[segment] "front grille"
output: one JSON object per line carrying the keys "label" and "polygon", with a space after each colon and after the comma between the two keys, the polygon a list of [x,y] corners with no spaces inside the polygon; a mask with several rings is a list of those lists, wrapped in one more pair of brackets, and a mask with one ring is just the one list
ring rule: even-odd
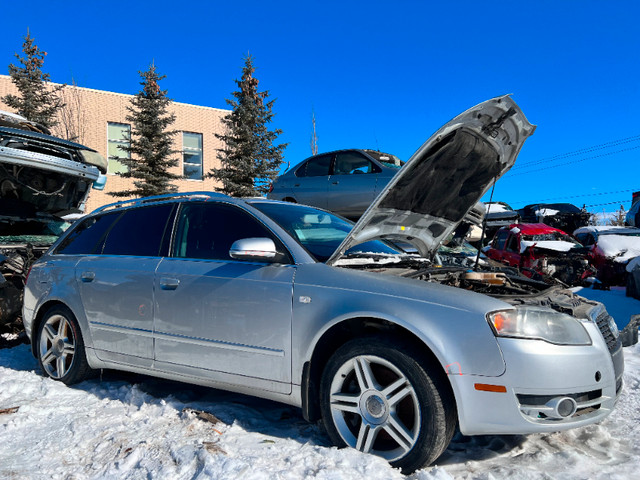
{"label": "front grille", "polygon": [[617,349],[617,346],[620,341],[619,336],[615,336],[610,327],[610,322],[611,316],[603,309],[598,315],[596,319],[596,323],[607,345],[609,352],[611,353]]}

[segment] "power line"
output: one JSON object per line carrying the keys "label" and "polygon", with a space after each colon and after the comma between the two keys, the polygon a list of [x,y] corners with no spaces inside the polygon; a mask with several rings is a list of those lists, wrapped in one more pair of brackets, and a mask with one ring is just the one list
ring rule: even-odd
{"label": "power line", "polygon": [[537,160],[522,163],[513,167],[513,169],[526,168],[526,167],[555,161],[579,155],[620,145],[640,140],[640,135],[614,140],[601,144],[565,153],[552,156]]}
{"label": "power line", "polygon": [[617,204],[621,205],[629,201],[628,199],[626,200],[620,201],[616,201],[604,203],[589,205],[585,205],[586,208],[601,206],[612,205]]}
{"label": "power line", "polygon": [[538,168],[534,170],[526,172],[510,173],[505,174],[505,178],[509,177],[508,178],[521,175],[527,175],[536,172],[552,169],[583,162],[589,160],[591,160],[608,156],[633,150],[640,149],[640,145],[637,146],[598,155],[593,156],[560,164],[542,168]]}
{"label": "power line", "polygon": [[525,204],[538,203],[577,198],[582,198],[587,197],[609,195],[609,194],[626,193],[640,191],[640,187],[637,188],[604,192],[576,195],[568,195],[560,197],[549,198],[545,199],[539,199],[523,201],[513,201],[513,203],[521,203]]}

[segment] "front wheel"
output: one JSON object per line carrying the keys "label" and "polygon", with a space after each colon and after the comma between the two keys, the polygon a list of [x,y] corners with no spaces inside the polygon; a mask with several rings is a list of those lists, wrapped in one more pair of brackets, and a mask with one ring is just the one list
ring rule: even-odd
{"label": "front wheel", "polygon": [[401,468],[405,474],[433,462],[448,446],[455,428],[455,412],[449,392],[441,383],[438,376],[432,374],[410,354],[412,350],[403,345],[395,345],[376,339],[357,339],[349,342],[337,350],[328,363],[323,375],[320,392],[323,422],[332,441],[338,445],[347,446],[385,458],[392,466]]}
{"label": "front wheel", "polygon": [[56,305],[46,312],[39,329],[37,347],[38,359],[41,367],[45,374],[52,378],[63,382],[68,385],[82,381],[90,376],[91,370],[87,363],[84,344],[77,321],[69,309],[61,305]]}

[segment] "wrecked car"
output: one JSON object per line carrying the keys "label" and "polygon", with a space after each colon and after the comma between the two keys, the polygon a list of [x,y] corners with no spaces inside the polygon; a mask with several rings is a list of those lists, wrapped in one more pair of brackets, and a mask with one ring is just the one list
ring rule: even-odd
{"label": "wrecked car", "polygon": [[625,226],[631,226],[640,228],[640,191],[632,193],[632,205],[627,213],[625,217]]}
{"label": "wrecked car", "polygon": [[[33,353],[47,376],[71,385],[104,368],[127,370],[254,395],[298,406],[308,421],[322,420],[333,443],[380,456],[407,473],[434,461],[446,448],[457,428],[465,435],[518,434],[563,430],[600,421],[611,412],[621,391],[624,365],[618,329],[603,305],[522,276],[506,266],[502,272],[433,264],[439,245],[452,234],[495,179],[511,168],[523,144],[535,129],[508,95],[483,102],[451,120],[431,137],[395,176],[355,225],[327,211],[308,206],[260,198],[240,199],[203,191],[123,201],[100,208],[72,226],[32,268],[25,291],[24,322]],[[387,241],[410,244],[418,253],[407,255]]]}
{"label": "wrecked car", "polygon": [[640,256],[630,260],[626,267],[627,275],[626,292],[626,296],[632,297],[640,300]]}
{"label": "wrecked car", "polygon": [[315,155],[303,161],[275,179],[272,183],[267,198],[305,204],[326,209],[350,219],[357,220],[364,212],[389,181],[398,171],[404,163],[394,155],[367,149],[347,149]]}
{"label": "wrecked car", "polygon": [[583,210],[570,203],[539,203],[529,205],[517,210],[520,216],[522,223],[542,223],[556,228],[565,232],[572,232],[580,227],[588,225],[591,220],[592,215],[583,208]]}
{"label": "wrecked car", "polygon": [[22,306],[22,293],[27,273],[32,263],[50,247],[69,224],[61,217],[80,211],[94,182],[105,179],[101,174],[106,172],[106,160],[98,153],[87,147],[48,135],[45,128],[18,115],[0,111],[0,325],[10,324],[18,319]]}
{"label": "wrecked car", "polygon": [[501,228],[495,235],[492,242],[483,250],[489,258],[517,268],[527,276],[538,279],[559,280],[567,285],[580,285],[588,277],[594,274],[595,270],[589,265],[586,248],[563,231],[541,223],[531,224],[521,223]]}
{"label": "wrecked car", "polygon": [[485,238],[491,239],[500,228],[516,223],[519,223],[520,219],[520,214],[505,202],[488,202],[484,204],[486,208],[485,223]]}
{"label": "wrecked car", "polygon": [[627,277],[626,267],[631,259],[640,255],[640,228],[615,226],[587,226],[576,230],[573,235],[588,248],[590,260],[597,270],[596,278],[603,286],[620,285],[625,285]]}

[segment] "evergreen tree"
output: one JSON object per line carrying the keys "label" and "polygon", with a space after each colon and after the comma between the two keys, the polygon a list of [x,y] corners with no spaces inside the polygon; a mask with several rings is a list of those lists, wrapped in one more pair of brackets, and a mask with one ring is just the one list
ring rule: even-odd
{"label": "evergreen tree", "polygon": [[39,123],[49,129],[57,124],[56,116],[63,103],[58,93],[66,85],[59,85],[51,88],[47,85],[50,80],[50,75],[42,72],[44,57],[48,54],[38,48],[29,32],[24,39],[22,50],[25,56],[23,57],[16,53],[15,56],[23,66],[9,65],[9,74],[12,81],[16,86],[20,94],[18,95],[9,94],[3,97],[2,101],[8,106],[14,109],[21,115],[31,121]]}
{"label": "evergreen tree", "polygon": [[222,120],[226,128],[225,134],[215,136],[224,142],[224,147],[218,150],[218,158],[221,162],[221,168],[211,169],[208,175],[222,182],[222,186],[219,190],[228,195],[242,197],[263,195],[268,192],[270,182],[278,175],[280,166],[283,161],[283,152],[288,144],[273,144],[282,131],[278,129],[268,130],[267,125],[274,117],[272,110],[275,100],[267,101],[268,91],[258,92],[258,81],[254,76],[254,69],[252,56],[246,56],[241,79],[235,81],[239,90],[231,93],[235,99],[226,99],[227,104],[232,107],[232,112]]}
{"label": "evergreen tree", "polygon": [[168,107],[172,100],[167,97],[167,90],[161,90],[158,82],[166,77],[158,75],[155,65],[151,64],[148,70],[144,72],[140,72],[142,89],[135,95],[127,109],[129,113],[125,119],[133,124],[129,140],[129,146],[119,146],[121,150],[129,153],[131,158],[117,158],[128,167],[128,171],[116,173],[125,178],[134,178],[134,188],[109,194],[119,197],[139,197],[164,194],[177,191],[177,187],[170,182],[181,177],[170,172],[169,169],[176,166],[178,162],[177,158],[173,157],[177,152],[172,149],[172,137],[175,131],[167,131],[168,127],[174,123],[176,115],[168,113]]}

